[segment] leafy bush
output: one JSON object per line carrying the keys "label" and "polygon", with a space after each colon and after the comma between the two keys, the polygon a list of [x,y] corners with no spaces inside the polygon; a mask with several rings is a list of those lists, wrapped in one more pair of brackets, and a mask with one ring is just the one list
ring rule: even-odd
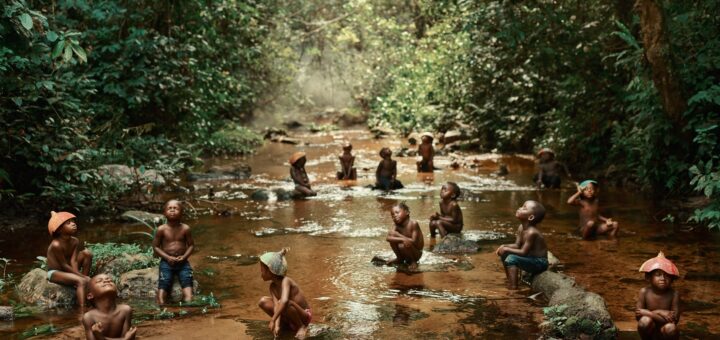
{"label": "leafy bush", "polygon": [[210,153],[217,155],[240,155],[252,152],[254,148],[262,144],[262,137],[251,130],[239,125],[231,123],[227,126],[213,133],[210,137],[204,144],[204,148]]}

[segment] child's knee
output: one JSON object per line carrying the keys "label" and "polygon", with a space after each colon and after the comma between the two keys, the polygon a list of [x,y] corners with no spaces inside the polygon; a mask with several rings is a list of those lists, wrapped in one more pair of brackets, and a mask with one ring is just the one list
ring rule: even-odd
{"label": "child's knee", "polygon": [[265,309],[272,308],[272,300],[271,298],[267,296],[262,296],[264,297],[261,297],[257,304],[261,309]]}
{"label": "child's knee", "polygon": [[641,330],[649,330],[654,328],[654,323],[652,319],[650,317],[646,316],[642,316],[638,321],[638,328]]}
{"label": "child's knee", "polygon": [[594,221],[590,220],[592,221],[587,221],[585,226],[586,228],[590,228],[590,229],[594,228],[595,224],[595,221]]}
{"label": "child's knee", "polygon": [[92,259],[93,255],[91,251],[88,249],[84,249],[81,253],[86,257],[90,259]]}
{"label": "child's knee", "polygon": [[661,329],[661,333],[665,336],[673,336],[677,334],[678,330],[677,331],[677,326],[673,323],[666,323]]}

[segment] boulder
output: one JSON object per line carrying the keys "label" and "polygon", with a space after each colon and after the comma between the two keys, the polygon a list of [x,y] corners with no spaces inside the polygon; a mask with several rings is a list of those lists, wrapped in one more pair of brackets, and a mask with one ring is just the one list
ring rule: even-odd
{"label": "boulder", "polygon": [[142,171],[139,169],[120,164],[108,164],[98,167],[98,170],[101,175],[107,175],[112,179],[123,184],[130,185],[136,183],[149,183],[158,186],[165,184],[165,179],[157,170],[146,170]]}
{"label": "boulder", "polygon": [[303,126],[304,125],[300,122],[295,120],[291,120],[284,123],[282,124],[284,125],[288,128],[291,129],[295,129]]}
{"label": "boulder", "polygon": [[55,284],[47,280],[47,271],[39,268],[36,268],[24,275],[17,287],[17,292],[18,296],[23,303],[40,306],[45,308],[66,307],[73,306],[76,302],[76,290],[74,287]]}
{"label": "boulder", "polygon": [[288,136],[287,131],[277,128],[266,128],[265,131],[264,135],[264,139],[271,139],[275,137],[282,136]]}
{"label": "boulder", "polygon": [[[131,298],[155,298],[157,294],[159,273],[159,267],[153,267],[151,268],[140,269],[127,272],[121,275],[117,288],[118,288],[119,296],[124,299]],[[176,278],[172,289],[171,296],[175,299],[182,296],[181,288],[179,283]],[[194,294],[197,294],[199,285],[194,279],[193,290]]]}
{"label": "boulder", "polygon": [[302,141],[300,139],[284,136],[276,136],[270,139],[272,140],[270,141],[274,142],[287,144],[296,145],[302,144]]}
{"label": "boulder", "polygon": [[160,224],[164,219],[164,215],[158,214],[143,211],[135,210],[130,210],[123,213],[120,217],[121,220],[129,222],[135,222],[142,221],[146,223],[155,224]]}
{"label": "boulder", "polygon": [[456,130],[452,130],[445,132],[441,138],[440,142],[444,144],[449,144],[454,142],[463,140],[465,138],[464,137],[460,131]]}
{"label": "boulder", "polygon": [[334,124],[344,127],[348,127],[363,124],[367,121],[368,118],[366,114],[352,112],[346,109],[342,109],[338,114],[340,114],[333,119]]}
{"label": "boulder", "polygon": [[371,132],[375,135],[375,138],[380,138],[386,136],[391,136],[396,134],[396,131],[390,128],[381,126],[378,126],[371,128]]}
{"label": "boulder", "polygon": [[236,164],[213,166],[204,173],[200,173],[194,172],[187,175],[188,181],[204,181],[227,180],[249,179],[251,175],[251,167],[245,163],[236,163]]}
{"label": "boulder", "polygon": [[433,252],[437,253],[448,254],[453,254],[476,253],[479,251],[479,244],[475,241],[466,239],[462,234],[458,234],[452,233],[447,235],[437,243],[433,249]]}
{"label": "boulder", "polygon": [[12,321],[14,318],[14,308],[11,306],[0,306],[0,321]]}
{"label": "boulder", "polygon": [[141,269],[148,266],[153,261],[153,257],[148,254],[122,254],[122,255],[104,263],[96,263],[96,273],[100,274],[101,273],[109,274],[117,278],[123,273],[137,269]]}
{"label": "boulder", "polygon": [[417,133],[411,133],[408,137],[408,141],[410,145],[417,145],[417,144],[421,139],[420,135]]}

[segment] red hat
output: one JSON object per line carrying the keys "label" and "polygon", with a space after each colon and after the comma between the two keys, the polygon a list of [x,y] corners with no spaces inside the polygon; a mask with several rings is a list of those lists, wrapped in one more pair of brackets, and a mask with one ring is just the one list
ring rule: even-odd
{"label": "red hat", "polygon": [[51,211],[51,217],[48,223],[48,229],[50,236],[66,221],[77,217],[69,212],[59,212]]}
{"label": "red hat", "polygon": [[293,164],[303,157],[304,157],[307,155],[303,152],[298,151],[298,152],[293,153],[289,160],[289,162],[291,165]]}
{"label": "red hat", "polygon": [[659,252],[657,256],[648,260],[643,263],[639,269],[640,272],[644,272],[649,273],[655,270],[659,269],[672,276],[679,277],[679,271],[675,265],[669,260],[664,256],[663,252]]}

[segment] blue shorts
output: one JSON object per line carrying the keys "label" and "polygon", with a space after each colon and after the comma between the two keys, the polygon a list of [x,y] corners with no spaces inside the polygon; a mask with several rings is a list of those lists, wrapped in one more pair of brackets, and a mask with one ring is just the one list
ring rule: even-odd
{"label": "blue shorts", "polygon": [[193,271],[188,261],[174,265],[170,265],[165,259],[161,259],[159,267],[159,271],[158,288],[167,292],[171,292],[175,274],[177,275],[182,288],[193,287]]}
{"label": "blue shorts", "polygon": [[548,266],[548,261],[546,257],[526,257],[520,256],[513,254],[509,254],[503,258],[503,262],[504,266],[508,267],[513,266],[517,267],[526,272],[533,274],[537,274],[547,270]]}

